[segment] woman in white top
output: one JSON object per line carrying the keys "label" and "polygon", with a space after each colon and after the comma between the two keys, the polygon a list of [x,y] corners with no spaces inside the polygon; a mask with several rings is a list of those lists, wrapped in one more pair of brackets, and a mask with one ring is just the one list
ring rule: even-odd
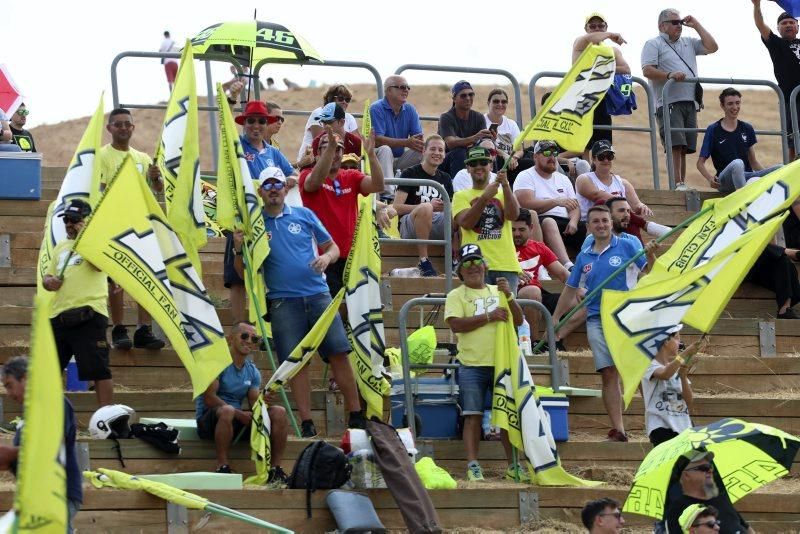
{"label": "woman in white top", "polygon": [[495,88],[489,94],[487,99],[488,111],[485,115],[486,128],[496,132],[495,142],[497,146],[498,153],[504,160],[511,156],[515,156],[509,164],[509,170],[513,170],[516,166],[518,161],[522,156],[522,149],[513,154],[513,146],[514,140],[520,135],[520,129],[517,123],[513,120],[505,116],[509,100],[507,93],[503,89]]}
{"label": "woman in white top", "polygon": [[[310,113],[304,132],[304,137],[298,153],[298,161],[310,153],[313,139],[324,131],[322,124],[318,121],[314,120],[315,117],[320,115],[324,106],[331,102],[335,102],[346,111],[353,97],[351,91],[346,85],[338,84],[330,87],[326,92],[323,98],[323,106],[318,107]],[[346,112],[345,117],[345,131],[359,135],[358,128],[358,123],[352,114]]]}
{"label": "woman in white top", "polygon": [[579,175],[575,182],[577,195],[581,210],[581,220],[585,221],[588,210],[600,200],[604,202],[613,197],[623,197],[627,199],[633,212],[643,217],[651,217],[653,213],[639,198],[633,187],[628,181],[613,173],[612,169],[615,152],[611,144],[604,140],[599,140],[591,147],[592,161],[595,171]]}
{"label": "woman in white top", "polygon": [[662,343],[655,357],[651,362],[641,381],[643,399],[645,406],[646,432],[654,446],[673,438],[692,425],[690,413],[693,409],[693,394],[688,376],[690,368],[689,360],[706,346],[707,341],[704,335],[681,352],[680,331],[684,325],[679,324],[666,331],[668,336]]}

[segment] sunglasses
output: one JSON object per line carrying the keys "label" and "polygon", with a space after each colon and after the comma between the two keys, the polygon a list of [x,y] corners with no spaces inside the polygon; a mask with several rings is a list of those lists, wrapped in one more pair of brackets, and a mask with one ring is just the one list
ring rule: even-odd
{"label": "sunglasses", "polygon": [[252,334],[252,335],[245,332],[244,332],[240,334],[240,339],[243,341],[248,341],[248,340],[252,343],[258,345],[261,343],[262,339],[260,336]]}
{"label": "sunglasses", "polygon": [[592,30],[602,30],[606,28],[608,24],[604,23],[588,23],[588,28]]}
{"label": "sunglasses", "polygon": [[282,182],[264,182],[266,183],[262,184],[261,188],[266,191],[275,190],[280,190],[284,188],[285,184]]}
{"label": "sunglasses", "polygon": [[468,267],[479,266],[484,264],[484,261],[481,259],[472,259],[474,260],[469,260],[465,261],[462,263],[462,267]]}
{"label": "sunglasses", "polygon": [[493,104],[499,104],[506,105],[508,104],[508,100],[506,99],[492,99],[491,102]]}
{"label": "sunglasses", "polygon": [[352,99],[349,97],[339,96],[335,96],[337,97],[334,97],[336,101],[341,102],[350,103]]}
{"label": "sunglasses", "polygon": [[460,93],[457,98],[466,99],[474,98],[475,94],[474,92],[469,92],[467,93]]}
{"label": "sunglasses", "polygon": [[401,91],[411,91],[411,87],[408,85],[392,85],[388,88],[397,89]]}
{"label": "sunglasses", "polygon": [[26,109],[22,109],[24,110],[17,110],[16,113],[21,116],[24,117],[28,115],[29,115],[30,111]]}
{"label": "sunglasses", "polygon": [[599,161],[612,161],[615,159],[615,155],[612,153],[604,153],[606,154],[601,154],[595,157]]}
{"label": "sunglasses", "polygon": [[246,120],[246,124],[251,125],[257,123],[261,125],[267,124],[268,121],[266,117],[247,117]]}
{"label": "sunglasses", "polygon": [[665,21],[662,22],[670,24],[674,26],[679,26],[683,24],[683,21],[681,20],[669,20]]}
{"label": "sunglasses", "polygon": [[703,522],[693,523],[692,526],[695,527],[704,526],[708,528],[712,529],[716,526],[720,526],[721,525],[721,521],[717,519],[710,519],[708,520]]}
{"label": "sunglasses", "polygon": [[115,128],[129,128],[133,126],[133,123],[129,121],[116,121],[110,124]]}
{"label": "sunglasses", "polygon": [[603,516],[611,516],[615,517],[618,521],[621,520],[622,516],[622,512],[618,510],[614,512],[602,513],[598,515]]}
{"label": "sunglasses", "polygon": [[84,218],[69,216],[64,216],[63,219],[65,223],[76,224],[84,220],[82,219]]}
{"label": "sunglasses", "polygon": [[339,180],[337,178],[333,180],[334,192],[337,197],[342,195],[343,194]]}
{"label": "sunglasses", "polygon": [[708,473],[713,471],[714,469],[713,465],[709,464],[704,464],[693,467],[685,469],[685,471],[699,471],[704,473]]}
{"label": "sunglasses", "polygon": [[467,166],[472,167],[484,166],[488,165],[492,162],[491,161],[487,159],[483,159],[479,160],[474,160],[466,163]]}
{"label": "sunglasses", "polygon": [[559,155],[559,151],[555,149],[547,149],[540,152],[539,153],[546,157],[556,157]]}

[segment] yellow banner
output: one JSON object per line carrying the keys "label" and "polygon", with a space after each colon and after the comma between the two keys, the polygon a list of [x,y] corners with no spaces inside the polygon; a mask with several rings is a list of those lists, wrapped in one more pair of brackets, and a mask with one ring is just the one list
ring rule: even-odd
{"label": "yellow banner", "polygon": [[138,303],[145,308],[162,328],[190,375],[195,397],[203,393],[209,385],[232,360],[218,316],[200,277],[145,182],[140,179],[131,158],[127,156],[116,179],[111,183],[78,238],[74,248],[82,257],[110,276]]}
{"label": "yellow banner", "polygon": [[36,297],[32,326],[31,346],[24,405],[24,425],[22,430],[14,508],[17,515],[17,531],[50,534],[64,534],[67,523],[66,479],[64,460],[64,401],[61,372],[49,316],[50,300]]}
{"label": "yellow banner", "polygon": [[119,471],[104,468],[100,468],[96,471],[84,471],[83,476],[96,488],[108,487],[127,490],[142,490],[165,500],[190,509],[203,509],[210,503],[207,499],[198,495],[173,487],[164,483],[141,478]]}
{"label": "yellow banner", "polygon": [[167,107],[155,159],[164,179],[164,189],[167,217],[173,229],[179,237],[197,272],[202,276],[199,252],[207,243],[207,238],[204,207],[201,192],[197,94],[192,50],[188,40],[182,54],[179,70]]}
{"label": "yellow banner", "polygon": [[616,66],[614,53],[611,47],[603,45],[589,45],[578,58],[569,71],[514,143],[514,149],[518,151],[523,141],[548,140],[555,141],[563,150],[583,152],[593,132],[593,118],[594,110],[613,82]]}
{"label": "yellow banner", "polygon": [[267,483],[271,461],[271,444],[270,440],[271,432],[271,423],[268,413],[268,407],[260,394],[255,404],[252,408],[252,419],[250,431],[251,459],[255,462],[256,474],[244,480],[245,484],[263,485]]}

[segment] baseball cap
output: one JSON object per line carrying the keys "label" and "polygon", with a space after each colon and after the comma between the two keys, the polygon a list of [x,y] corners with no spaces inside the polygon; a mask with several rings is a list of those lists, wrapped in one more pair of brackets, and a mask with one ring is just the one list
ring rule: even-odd
{"label": "baseball cap", "polygon": [[592,157],[595,157],[603,153],[609,152],[616,153],[611,143],[606,140],[598,140],[592,145],[591,150]]}
{"label": "baseball cap", "polygon": [[603,22],[607,23],[607,21],[603,15],[601,13],[597,12],[591,12],[585,19],[585,24],[587,24],[590,20],[594,18],[598,18],[602,20]]}
{"label": "baseball cap", "polygon": [[471,85],[468,81],[464,80],[460,80],[454,84],[451,90],[452,96],[456,96],[460,92],[465,89],[473,89]]}
{"label": "baseball cap", "polygon": [[472,259],[477,259],[485,261],[482,255],[482,252],[479,246],[475,244],[468,244],[461,247],[460,252],[460,259],[456,267],[456,273],[459,273],[463,263]]}
{"label": "baseball cap", "polygon": [[693,504],[685,509],[681,514],[679,518],[679,524],[683,533],[688,534],[695,521],[708,506],[701,504]]}
{"label": "baseball cap", "polygon": [[261,171],[259,175],[259,182],[262,186],[264,182],[269,179],[275,179],[283,183],[287,182],[286,181],[286,177],[282,170],[278,167],[270,166]]}
{"label": "baseball cap", "polygon": [[329,122],[329,121],[340,120],[345,118],[345,112],[343,108],[337,104],[332,102],[325,105],[319,115],[315,116],[314,119],[316,121]]}
{"label": "baseball cap", "polygon": [[467,155],[464,161],[466,164],[472,161],[485,160],[492,160],[492,156],[487,148],[479,146],[475,146],[477,147],[472,147],[468,150]]}
{"label": "baseball cap", "polygon": [[91,207],[87,202],[81,199],[72,199],[62,213],[57,216],[62,217],[69,216],[73,218],[78,218],[82,219],[91,214]]}
{"label": "baseball cap", "polygon": [[560,151],[558,144],[553,141],[549,140],[540,140],[535,143],[534,148],[534,153],[540,153],[545,150],[551,150],[555,149]]}
{"label": "baseball cap", "polygon": [[344,154],[342,157],[342,163],[346,162],[360,164],[361,160],[360,156],[354,153],[347,153],[349,154]]}
{"label": "baseball cap", "polygon": [[695,449],[683,454],[682,456],[687,459],[689,464],[697,462],[706,459],[710,462],[712,462],[714,458],[714,453],[710,451],[705,450],[701,450]]}
{"label": "baseball cap", "polygon": [[248,117],[255,116],[261,116],[266,118],[268,115],[268,111],[265,103],[257,100],[247,102],[244,112],[235,118],[235,123],[242,125]]}
{"label": "baseball cap", "polygon": [[793,19],[796,17],[794,17],[790,14],[788,12],[784,12],[779,15],[779,16],[777,20],[778,24],[784,20],[789,18]]}
{"label": "baseball cap", "polygon": [[680,323],[668,329],[665,333],[669,335],[677,333],[681,331],[684,326],[682,323]]}

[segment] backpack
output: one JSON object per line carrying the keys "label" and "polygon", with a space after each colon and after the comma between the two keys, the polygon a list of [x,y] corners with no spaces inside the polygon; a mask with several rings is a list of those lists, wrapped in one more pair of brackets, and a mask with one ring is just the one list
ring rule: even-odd
{"label": "backpack", "polygon": [[295,464],[287,485],[291,489],[306,489],[307,518],[311,518],[311,493],[317,489],[336,489],[345,484],[350,478],[352,468],[342,450],[322,440],[318,440],[310,444],[302,451]]}

